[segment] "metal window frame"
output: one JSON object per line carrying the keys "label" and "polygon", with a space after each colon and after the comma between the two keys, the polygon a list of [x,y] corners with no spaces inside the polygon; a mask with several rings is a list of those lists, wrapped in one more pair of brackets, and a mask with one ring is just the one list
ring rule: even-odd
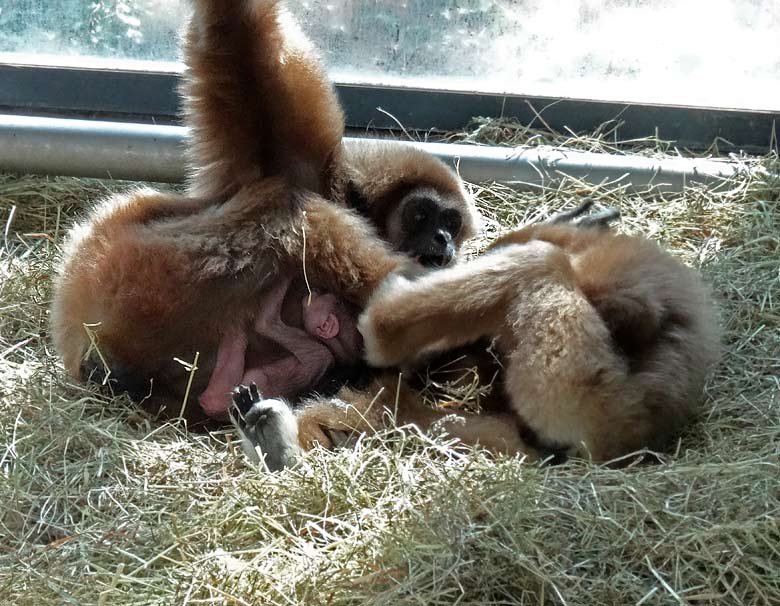
{"label": "metal window frame", "polygon": [[[397,129],[399,123],[408,130],[440,132],[461,130],[474,117],[514,117],[522,124],[548,127],[560,132],[589,133],[614,120],[616,141],[629,141],[653,136],[673,142],[679,147],[697,150],[708,149],[717,140],[719,151],[764,154],[778,148],[777,125],[780,121],[780,112],[615,102],[520,95],[507,95],[385,86],[337,83],[336,88],[346,114],[347,127],[354,130]],[[26,65],[0,63],[0,109],[1,113],[84,118],[167,125],[180,123],[180,104],[177,92],[181,76],[176,73],[117,69]]]}

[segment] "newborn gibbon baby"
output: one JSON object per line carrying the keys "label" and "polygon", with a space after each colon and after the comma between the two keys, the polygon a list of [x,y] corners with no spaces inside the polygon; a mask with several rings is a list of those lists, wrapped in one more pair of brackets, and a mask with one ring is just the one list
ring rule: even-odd
{"label": "newborn gibbon baby", "polygon": [[[53,340],[70,374],[85,381],[90,377],[109,382],[117,392],[125,391],[154,412],[195,422],[225,418],[235,382],[256,380],[268,394],[293,398],[314,388],[330,368],[359,363],[359,337],[353,328],[359,309],[388,273],[411,262],[434,267],[448,265],[460,244],[473,233],[476,214],[457,176],[442,163],[421,151],[368,143],[342,149],[343,117],[334,92],[309,44],[275,0],[196,0],[185,46],[187,70],[184,96],[193,137],[188,150],[192,167],[188,196],[144,190],[110,198],[70,232],[55,288],[52,315]],[[306,293],[307,305],[331,308],[329,332],[336,317],[341,328],[334,334],[317,333],[316,320],[300,303]],[[309,299],[309,291],[326,297]]]}
{"label": "newborn gibbon baby", "polygon": [[618,235],[602,226],[612,217],[604,213],[575,226],[566,222],[583,213],[587,206],[547,223],[527,226],[497,239],[483,255],[465,264],[413,279],[393,274],[373,295],[359,322],[369,363],[379,367],[415,367],[433,355],[488,338],[507,404],[482,415],[461,414],[454,420],[444,411],[425,408],[417,392],[387,376],[376,384],[385,390],[378,395],[344,392],[328,406],[322,400],[293,413],[276,405],[273,421],[280,430],[258,436],[258,411],[269,406],[244,388],[236,391],[234,417],[247,442],[246,450],[265,452],[277,468],[316,442],[331,445],[332,430],[370,431],[380,426],[387,410],[395,411],[395,423],[413,423],[425,428],[436,422],[466,443],[479,443],[496,451],[543,456],[550,452],[579,455],[606,462],[643,448],[658,449],[669,443],[697,410],[705,375],[718,357],[718,331],[712,304],[699,276],[645,237]]}

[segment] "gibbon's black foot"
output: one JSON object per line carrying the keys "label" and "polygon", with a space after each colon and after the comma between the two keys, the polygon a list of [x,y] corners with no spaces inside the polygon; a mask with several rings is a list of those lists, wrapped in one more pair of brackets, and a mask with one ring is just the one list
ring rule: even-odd
{"label": "gibbon's black foot", "polygon": [[263,399],[254,383],[249,386],[240,385],[233,390],[233,404],[230,411],[231,420],[241,436],[242,448],[251,461],[261,464],[270,471],[278,471],[293,464],[301,452],[298,440],[298,428],[296,419],[287,403],[279,399]]}
{"label": "gibbon's black foot", "polygon": [[233,401],[233,405],[241,415],[246,415],[250,410],[253,405],[261,400],[256,384],[252,383],[249,387],[242,385],[237,386],[233,391],[232,397]]}

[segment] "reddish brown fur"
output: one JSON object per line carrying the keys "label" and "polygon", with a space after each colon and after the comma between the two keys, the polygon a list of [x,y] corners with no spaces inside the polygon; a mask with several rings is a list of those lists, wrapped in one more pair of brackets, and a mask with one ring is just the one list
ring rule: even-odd
{"label": "reddish brown fur", "polygon": [[[466,226],[457,243],[471,231],[472,210],[455,175],[441,163],[415,150],[387,151],[383,146],[365,151],[390,164],[363,166],[361,153],[350,155],[356,170],[344,163],[341,147],[343,119],[333,91],[308,44],[274,0],[197,0],[186,43],[188,117],[192,127],[190,197],[144,190],[108,199],[71,232],[55,290],[52,317],[53,338],[70,374],[81,378],[103,364],[94,353],[84,360],[91,344],[84,324],[92,325],[101,351],[119,385],[157,410],[167,406],[166,415],[179,414],[189,373],[175,358],[191,361],[200,352],[191,401],[206,387],[221,335],[251,321],[265,289],[278,275],[301,274],[305,265],[313,286],[361,306],[388,273],[410,261],[392,251],[361,214],[345,208],[354,190],[370,209],[376,205],[374,183],[386,184],[380,194],[392,197],[393,183],[433,185],[447,203],[462,208]],[[191,420],[203,420],[198,406],[190,403],[185,415]],[[380,213],[373,216],[379,225],[387,219]]]}
{"label": "reddish brown fur", "polygon": [[358,391],[345,388],[335,398],[312,400],[294,411],[298,434],[298,446],[304,451],[309,450],[318,444],[328,447],[332,445],[330,430],[349,432],[373,433],[386,426],[391,421],[400,426],[411,424],[423,429],[428,429],[435,425],[466,444],[478,443],[492,451],[510,454],[520,452],[533,453],[531,448],[524,443],[517,429],[516,420],[511,413],[482,415],[460,413],[456,415],[441,409],[433,409],[422,404],[420,394],[398,375],[387,374],[379,377],[367,389]]}
{"label": "reddish brown fur", "polygon": [[[642,448],[661,448],[673,438],[696,411],[705,374],[717,357],[718,333],[711,304],[698,276],[645,238],[616,235],[608,231],[557,225],[533,225],[498,239],[487,254],[464,265],[434,273],[414,281],[394,276],[375,294],[360,322],[370,362],[383,366],[414,362],[428,353],[452,349],[486,336],[497,338],[496,347],[504,366],[504,384],[514,415],[544,443],[599,460],[608,460]],[[329,444],[321,428],[371,430],[382,421],[383,409],[397,409],[396,422],[429,426],[446,414],[424,408],[418,395],[403,385],[398,402],[390,381],[368,415],[365,411],[371,400],[366,394],[343,393],[343,405],[329,407],[322,401],[297,413],[301,446],[306,449],[314,439]],[[482,416],[463,415],[459,423],[447,422],[448,431],[468,443],[480,443],[500,452],[537,454],[523,439],[513,418],[494,414]]]}
{"label": "reddish brown fur", "polygon": [[[243,191],[223,205],[181,217],[138,223],[133,213],[125,213],[120,199],[107,201],[108,213],[76,228],[58,279],[52,319],[54,338],[69,371],[77,377],[89,340],[83,324],[95,324],[101,350],[113,366],[140,378],[154,379],[158,393],[168,400],[170,391],[182,396],[188,373],[173,358],[192,360],[196,351],[203,352],[194,392],[205,386],[219,336],[231,326],[247,321],[260,301],[264,286],[279,271],[298,271],[303,254],[301,232],[307,230],[306,264],[315,285],[358,302],[364,301],[379,281],[402,261],[386,247],[359,218],[313,194],[290,194],[278,183],[267,181]],[[171,202],[173,198],[160,193],[134,194],[128,204],[151,205]],[[288,200],[286,209],[278,209],[269,217],[253,201],[264,202],[269,196]],[[345,240],[330,238],[330,230],[337,230]],[[109,212],[118,205],[118,213]],[[306,211],[305,224],[301,209]]]}
{"label": "reddish brown fur", "polygon": [[192,126],[193,140],[190,150],[194,170],[190,187],[195,195],[216,199],[231,196],[242,186],[268,176],[283,175],[296,184],[321,194],[329,194],[339,158],[344,116],[312,46],[277,0],[196,0],[184,50],[188,69],[184,92],[189,122]]}

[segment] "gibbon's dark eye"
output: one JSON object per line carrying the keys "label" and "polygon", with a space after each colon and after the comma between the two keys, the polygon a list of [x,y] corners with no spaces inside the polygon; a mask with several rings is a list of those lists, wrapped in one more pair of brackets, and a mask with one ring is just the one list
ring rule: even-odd
{"label": "gibbon's dark eye", "polygon": [[438,206],[436,202],[426,197],[415,197],[408,200],[404,206],[402,212],[402,224],[404,229],[408,232],[415,232],[425,227],[429,222],[435,218],[438,213]]}
{"label": "gibbon's dark eye", "polygon": [[453,238],[457,236],[462,226],[462,216],[456,209],[445,209],[440,215],[439,219],[442,227],[448,231]]}

